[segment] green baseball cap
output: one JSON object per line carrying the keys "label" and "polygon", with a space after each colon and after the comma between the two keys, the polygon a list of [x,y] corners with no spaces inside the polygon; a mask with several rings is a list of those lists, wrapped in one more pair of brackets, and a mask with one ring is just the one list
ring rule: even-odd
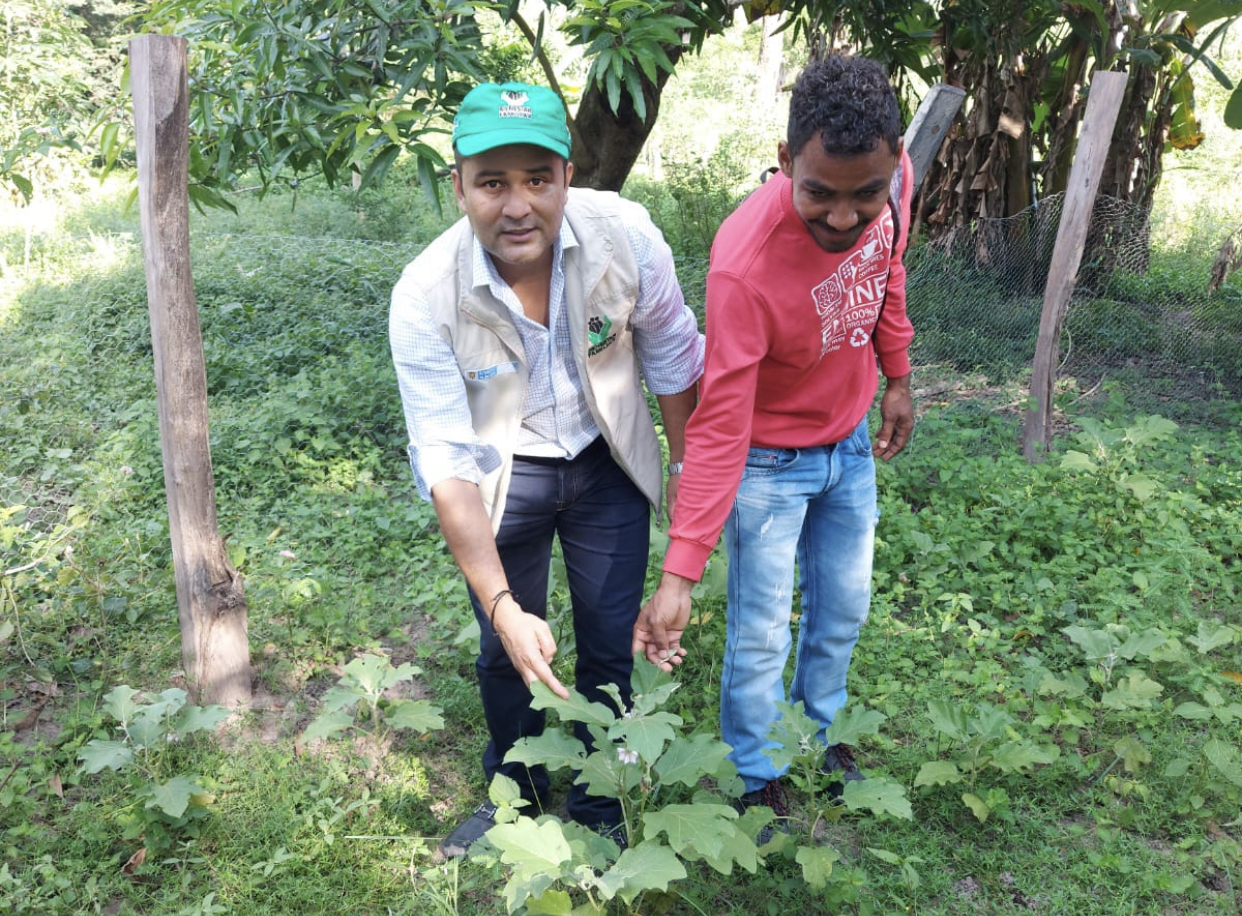
{"label": "green baseball cap", "polygon": [[515,82],[501,84],[489,83],[479,84],[465,96],[454,119],[452,140],[455,151],[462,156],[472,156],[500,146],[515,144],[531,144],[547,149],[568,160],[571,147],[565,109],[559,97],[546,87]]}

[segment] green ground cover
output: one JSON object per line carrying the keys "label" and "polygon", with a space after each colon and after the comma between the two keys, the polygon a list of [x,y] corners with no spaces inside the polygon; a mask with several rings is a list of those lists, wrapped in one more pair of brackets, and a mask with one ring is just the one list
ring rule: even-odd
{"label": "green ground cover", "polygon": [[[731,780],[716,763],[718,680],[724,613],[718,560],[701,589],[678,688],[648,682],[646,720],[666,726],[639,759],[614,773],[635,805],[635,830],[663,850],[640,871],[654,888],[634,898],[601,886],[590,864],[610,852],[579,843],[565,861],[436,860],[436,841],[486,793],[476,762],[485,738],[473,680],[472,631],[462,586],[405,468],[403,421],[385,340],[387,295],[403,263],[440,225],[397,176],[385,195],[299,193],[243,203],[241,217],[196,216],[194,262],[211,396],[212,446],[222,533],[247,587],[256,707],[224,723],[184,702],[142,264],[132,216],[119,215],[115,192],[71,210],[43,232],[0,232],[0,698],[0,912],[50,914],[484,914],[526,899],[531,913],[578,913],[861,913],[1236,914],[1242,901],[1242,598],[1242,480],[1237,402],[1212,401],[1212,426],[1172,423],[1131,406],[1139,389],[1107,384],[1088,396],[1065,383],[1056,452],[1036,466],[1019,457],[1021,390],[926,368],[917,378],[920,424],[908,452],[882,471],[874,608],[856,654],[847,722],[876,792],[830,805],[813,777],[796,786],[793,831],[758,862],[741,841],[710,854],[706,828],[662,829],[671,805],[719,803]],[[688,246],[678,263],[690,300],[701,298],[702,252]],[[553,584],[562,673],[573,666],[563,589]],[[530,825],[518,822],[512,849],[560,848]],[[782,736],[795,763],[807,756],[795,728]],[[689,746],[699,770],[669,762]]]}

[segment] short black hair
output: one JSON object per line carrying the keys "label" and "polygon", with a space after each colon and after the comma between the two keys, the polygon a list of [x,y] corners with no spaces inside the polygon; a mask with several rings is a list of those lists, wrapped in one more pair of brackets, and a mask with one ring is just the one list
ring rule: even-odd
{"label": "short black hair", "polygon": [[896,95],[882,67],[868,58],[832,55],[807,66],[797,80],[792,93],[786,137],[791,157],[796,157],[816,133],[820,134],[825,154],[846,156],[859,155],[874,151],[882,138],[896,153],[901,133],[901,117]]}

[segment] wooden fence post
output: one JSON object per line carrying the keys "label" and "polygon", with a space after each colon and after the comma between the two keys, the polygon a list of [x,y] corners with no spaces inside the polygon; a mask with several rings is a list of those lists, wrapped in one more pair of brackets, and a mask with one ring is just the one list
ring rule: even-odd
{"label": "wooden fence post", "polygon": [[252,697],[246,606],[241,580],[228,559],[218,529],[208,430],[206,371],[189,255],[187,50],[184,38],[146,34],[129,42],[136,139],[140,211],[158,398],[159,420],[185,672],[195,702],[237,707],[249,705]]}
{"label": "wooden fence post", "polygon": [[1065,314],[1075,285],[1104,164],[1128,78],[1127,74],[1119,72],[1098,72],[1092,77],[1087,106],[1062,208],[1062,214],[1049,271],[1033,369],[1030,395],[1032,403],[1027,412],[1023,435],[1024,454],[1028,461],[1036,461],[1049,449],[1052,437],[1052,408],[1060,335]]}
{"label": "wooden fence post", "polygon": [[964,101],[965,90],[945,84],[935,84],[923,98],[904,135],[904,145],[912,163],[914,174],[913,194],[917,196],[927,172],[942,146],[949,127],[955,118]]}

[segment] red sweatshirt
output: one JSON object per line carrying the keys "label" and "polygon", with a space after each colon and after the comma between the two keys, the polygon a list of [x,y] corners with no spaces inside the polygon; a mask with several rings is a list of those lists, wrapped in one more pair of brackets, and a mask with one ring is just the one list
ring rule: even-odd
{"label": "red sweatshirt", "polygon": [[909,157],[903,151],[899,235],[894,254],[894,219],[889,207],[864,230],[854,249],[834,254],[820,248],[793,208],[790,179],[777,173],[753,193],[723,223],[713,243],[706,289],[706,360],[699,403],[687,426],[684,471],[679,488],[664,570],[698,581],[732,507],[750,445],[798,449],[838,442],[853,432],[873,403],[878,387],[876,356],[885,377],[896,378],[909,374],[908,346],[914,334],[906,313],[905,269],[901,261],[907,241],[913,180]]}

